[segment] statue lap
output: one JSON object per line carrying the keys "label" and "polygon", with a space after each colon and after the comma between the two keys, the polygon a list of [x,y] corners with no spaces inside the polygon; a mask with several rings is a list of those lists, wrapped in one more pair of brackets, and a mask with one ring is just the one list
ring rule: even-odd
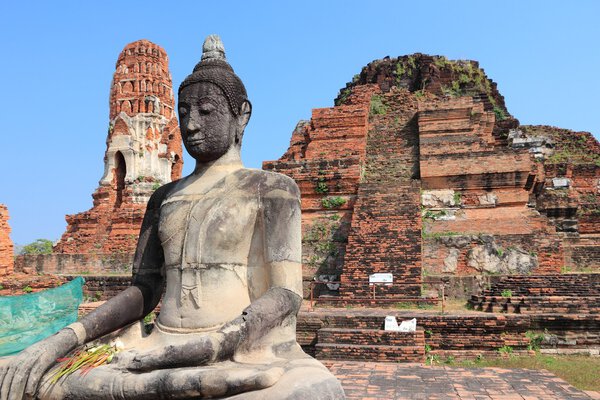
{"label": "statue lap", "polygon": [[[84,375],[77,372],[60,379],[57,384],[50,383],[58,366],[47,372],[42,380],[38,394],[38,400],[81,399],[115,400],[156,399],[167,398],[171,399],[222,398],[244,400],[264,400],[303,399],[330,400],[343,398],[343,390],[339,382],[320,362],[305,354],[297,343],[281,344],[278,349],[268,349],[265,357],[252,360],[238,361],[225,361],[199,367],[171,368],[140,373],[130,371],[117,365],[109,364],[94,368]],[[155,328],[152,334],[145,335],[142,323],[138,322],[99,341],[104,342],[117,339],[126,341],[126,348],[134,344],[140,349],[151,349],[163,346],[166,341],[176,344],[185,340],[189,334],[181,335],[163,334]]]}

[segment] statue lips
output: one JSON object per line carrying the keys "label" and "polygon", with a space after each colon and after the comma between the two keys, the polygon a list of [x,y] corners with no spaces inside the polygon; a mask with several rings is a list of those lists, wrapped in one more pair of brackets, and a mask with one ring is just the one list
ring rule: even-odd
{"label": "statue lips", "polygon": [[206,141],[205,140],[204,138],[188,138],[187,140],[186,138],[186,143],[191,146],[196,146],[201,144]]}

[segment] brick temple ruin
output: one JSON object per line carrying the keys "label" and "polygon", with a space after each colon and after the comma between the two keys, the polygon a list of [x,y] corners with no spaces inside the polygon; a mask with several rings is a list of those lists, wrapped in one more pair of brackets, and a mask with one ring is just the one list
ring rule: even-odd
{"label": "brick temple ruin", "polygon": [[104,173],[93,196],[93,207],[88,211],[66,216],[68,227],[55,247],[53,257],[46,257],[47,269],[70,270],[69,265],[83,262],[88,269],[101,271],[103,267],[110,268],[102,259],[107,260],[120,256],[122,263],[127,263],[134,251],[147,202],[150,196],[157,187],[180,178],[182,169],[182,143],[175,110],[171,75],[168,66],[168,56],[163,48],[147,40],[139,40],[125,46],[118,58],[110,90],[109,128],[106,142],[107,146],[104,157]]}
{"label": "brick temple ruin", "polygon": [[[293,132],[289,148],[279,160],[264,162],[263,168],[287,174],[297,181],[302,194],[303,273],[307,289],[312,279],[341,280],[341,285],[318,286],[324,294],[349,305],[371,296],[368,275],[380,272],[393,274],[394,285],[377,287],[378,302],[368,301],[377,308],[319,308],[298,314],[297,340],[307,352],[322,360],[423,361],[426,356],[462,358],[496,357],[500,348],[510,347],[517,354],[527,354],[533,335],[543,333],[542,352],[600,354],[600,200],[600,146],[591,134],[544,126],[522,126],[509,112],[497,88],[475,61],[450,61],[442,57],[417,54],[371,62],[341,91],[332,108],[313,109],[311,121],[301,121]],[[153,188],[181,174],[181,143],[173,108],[173,97],[165,50],[144,40],[128,45],[119,58],[111,92],[110,124],[103,176],[90,211],[66,217],[70,225],[52,255],[17,257],[13,275],[0,277],[1,294],[21,294],[25,284],[37,291],[73,279],[73,273],[85,273],[87,298],[105,300],[130,285],[130,277],[121,266],[129,267],[145,204]],[[447,286],[446,294],[468,300],[474,311],[440,314],[438,307],[430,311],[390,309],[443,283]],[[401,320],[419,318],[416,333],[383,331],[383,319],[390,314]],[[0,256],[7,227],[5,214],[0,206]],[[98,303],[85,303],[82,313],[94,308]]]}
{"label": "brick temple ruin", "polygon": [[8,208],[4,205],[0,203],[0,276],[10,275],[14,269],[14,247],[10,235],[11,229],[8,223],[9,217]]}
{"label": "brick temple ruin", "polygon": [[265,161],[262,168],[286,174],[296,180],[302,192],[304,277],[307,282],[316,278],[342,281],[338,293],[348,300],[369,297],[369,275],[375,273],[393,273],[394,285],[378,288],[383,298],[401,298],[420,296],[423,275],[548,274],[575,271],[599,272],[600,268],[600,202],[598,194],[600,182],[600,144],[591,134],[544,126],[523,126],[510,114],[496,85],[474,61],[450,61],[443,57],[415,54],[396,58],[387,58],[370,63],[341,91],[332,108],[313,109],[311,121],[301,121],[293,132],[289,149],[278,161]]}
{"label": "brick temple ruin", "polygon": [[157,187],[181,177],[182,157],[181,137],[174,108],[174,100],[171,76],[168,67],[167,53],[159,46],[146,40],[140,40],[127,45],[118,57],[110,91],[110,105],[107,147],[104,157],[104,174],[97,189],[92,196],[95,201],[91,210],[65,217],[69,226],[53,250],[58,253],[110,253],[115,252],[130,253],[134,251],[146,204],[151,194]]}

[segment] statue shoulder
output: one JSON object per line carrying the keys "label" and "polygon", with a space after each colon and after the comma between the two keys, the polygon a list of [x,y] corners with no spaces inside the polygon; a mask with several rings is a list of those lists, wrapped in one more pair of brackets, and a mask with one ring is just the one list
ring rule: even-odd
{"label": "statue shoulder", "polygon": [[154,191],[149,200],[147,209],[159,209],[163,201],[168,197],[175,187],[178,181],[180,180],[176,180],[163,185]]}
{"label": "statue shoulder", "polygon": [[300,191],[295,181],[291,178],[282,174],[269,171],[254,169],[245,169],[243,179],[246,185],[260,191],[261,195],[268,197],[272,195],[287,193],[286,194],[290,197],[300,198]]}

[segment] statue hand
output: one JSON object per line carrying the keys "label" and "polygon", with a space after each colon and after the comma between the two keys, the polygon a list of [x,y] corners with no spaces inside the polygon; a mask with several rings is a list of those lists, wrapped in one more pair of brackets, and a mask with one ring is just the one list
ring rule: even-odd
{"label": "statue hand", "polygon": [[164,347],[146,352],[135,352],[131,351],[118,354],[113,361],[129,370],[136,371],[148,371],[162,369],[204,365],[214,361],[221,347],[218,334],[209,334],[198,337],[191,338],[187,343],[168,345]]}
{"label": "statue hand", "polygon": [[71,329],[63,329],[56,334],[34,344],[24,350],[13,358],[5,365],[0,368],[0,400],[15,399],[33,399],[36,394],[40,380],[44,374],[56,361],[56,359],[64,356],[77,346],[78,342],[77,337]]}

